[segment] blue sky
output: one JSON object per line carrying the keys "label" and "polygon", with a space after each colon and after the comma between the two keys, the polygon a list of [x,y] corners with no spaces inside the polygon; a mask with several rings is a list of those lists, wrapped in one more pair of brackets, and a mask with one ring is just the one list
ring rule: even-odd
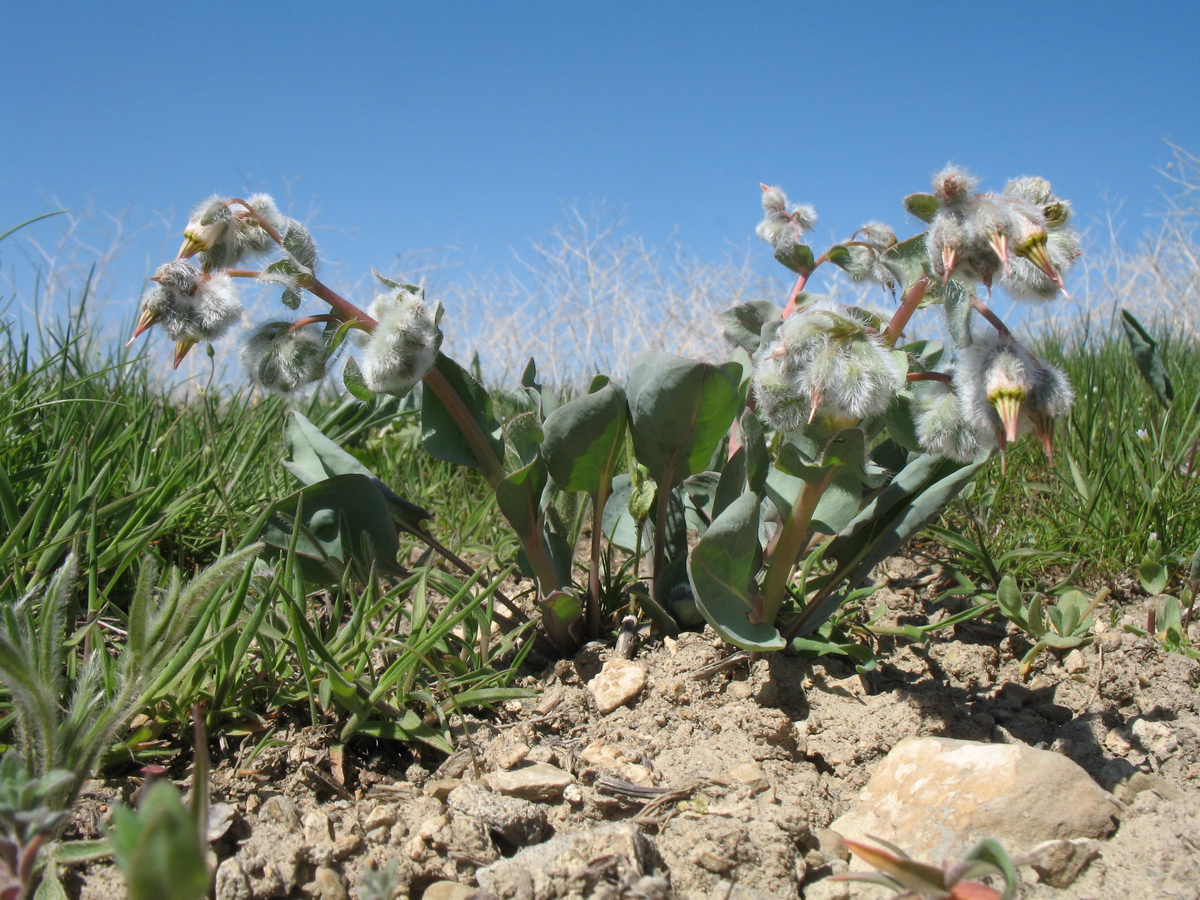
{"label": "blue sky", "polygon": [[[499,268],[562,219],[563,206],[606,204],[651,244],[675,240],[703,260],[747,244],[759,217],[758,182],[780,183],[795,202],[813,203],[821,215],[817,240],[843,238],[869,218],[891,222],[903,236],[920,229],[900,210],[900,196],[928,188],[929,174],[949,160],[968,166],[991,188],[1018,174],[1044,174],[1075,206],[1082,223],[1097,221],[1121,199],[1129,233],[1142,231],[1141,216],[1159,207],[1167,139],[1200,153],[1200,3],[1019,3],[512,2],[68,3],[9,0],[0,14],[0,230],[61,205],[121,217],[130,239],[110,291],[134,303],[143,276],[175,248],[188,208],[210,193],[271,192],[314,227],[323,251],[352,280],[373,266],[398,275],[398,253],[447,248],[460,273]],[[31,256],[20,238],[0,243],[0,265],[9,270]],[[55,218],[28,228],[25,236],[52,243],[63,224]]]}

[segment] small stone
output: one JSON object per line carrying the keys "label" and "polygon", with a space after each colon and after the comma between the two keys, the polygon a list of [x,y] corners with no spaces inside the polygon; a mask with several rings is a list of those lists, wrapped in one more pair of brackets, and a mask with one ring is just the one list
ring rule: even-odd
{"label": "small stone", "polygon": [[726,773],[726,778],[732,782],[749,787],[752,793],[760,793],[768,788],[768,783],[761,768],[756,763],[746,762],[732,766]]}
{"label": "small stone", "polygon": [[238,858],[234,856],[223,861],[217,869],[215,880],[215,894],[216,900],[250,900],[252,892],[249,880]]}
{"label": "small stone", "polygon": [[348,900],[348,894],[346,888],[337,872],[330,868],[324,867],[318,867],[315,871],[313,881],[303,887],[304,892],[319,900]]}
{"label": "small stone", "polygon": [[465,900],[477,893],[476,888],[449,881],[437,881],[427,886],[422,894],[422,900]]}
{"label": "small stone", "polygon": [[1091,861],[1099,854],[1101,846],[1099,841],[1088,839],[1076,839],[1074,840],[1054,840],[1045,842],[1030,850],[1031,865],[1038,874],[1041,882],[1059,889],[1067,888],[1072,884]]}
{"label": "small stone", "polygon": [[1122,729],[1114,728],[1107,732],[1104,739],[1104,746],[1108,750],[1115,756],[1126,756],[1133,750],[1133,746],[1129,738]]}
{"label": "small stone", "polygon": [[730,681],[725,688],[725,694],[732,699],[741,700],[749,699],[753,694],[753,686],[747,682],[743,681]]}
{"label": "small stone", "polygon": [[1171,757],[1179,749],[1179,741],[1170,725],[1164,722],[1145,719],[1137,719],[1132,724],[1131,733],[1134,740],[1157,760],[1161,762]]}
{"label": "small stone", "polygon": [[301,814],[298,806],[292,801],[281,795],[274,795],[267,798],[260,809],[259,816],[260,820],[274,822],[283,826],[289,831],[297,832],[301,831]]}
{"label": "small stone", "polygon": [[303,819],[303,831],[305,840],[311,844],[331,844],[333,840],[333,826],[329,818],[325,813],[315,810],[305,815]]}
{"label": "small stone", "polygon": [[520,765],[527,757],[530,751],[528,745],[522,743],[508,747],[497,756],[497,765],[502,769],[508,770]]}
{"label": "small stone", "polygon": [[522,847],[537,843],[542,837],[547,827],[547,815],[544,808],[530,801],[485,790],[474,785],[464,784],[454,790],[448,797],[446,802],[449,809],[480,820],[486,825],[492,836],[505,842],[511,847]]}
{"label": "small stone", "polygon": [[1073,649],[1063,660],[1063,668],[1070,674],[1082,674],[1088,670],[1089,666],[1083,653],[1077,649]]}
{"label": "small stone", "polygon": [[433,798],[440,801],[444,801],[447,796],[457,787],[463,783],[461,779],[455,778],[448,778],[446,779],[437,779],[426,782],[422,789],[425,796]]}
{"label": "small stone", "polygon": [[391,806],[382,804],[372,809],[363,822],[363,829],[369,833],[378,828],[390,828],[396,821],[396,816]]}
{"label": "small stone", "polygon": [[561,797],[565,788],[574,782],[574,778],[568,773],[554,766],[544,763],[530,765],[507,771],[494,772],[484,776],[484,782],[492,790],[498,793],[536,802],[546,802],[555,801]]}
{"label": "small stone", "polygon": [[643,666],[628,660],[614,658],[607,661],[597,675],[588,684],[588,689],[592,694],[600,713],[606,714],[636,698],[645,687],[647,678],[646,670]]}

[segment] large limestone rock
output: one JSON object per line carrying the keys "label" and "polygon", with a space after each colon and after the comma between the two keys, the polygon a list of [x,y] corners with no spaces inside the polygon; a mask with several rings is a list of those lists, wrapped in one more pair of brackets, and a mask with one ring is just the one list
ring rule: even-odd
{"label": "large limestone rock", "polygon": [[1115,828],[1121,805],[1065,756],[1019,744],[989,744],[932,737],[903,739],[882,761],[853,808],[830,826],[845,837],[870,843],[872,835],[896,844],[918,859],[935,863],[953,859],[986,836],[997,840],[1012,854],[1022,853],[1048,840],[1107,837]]}

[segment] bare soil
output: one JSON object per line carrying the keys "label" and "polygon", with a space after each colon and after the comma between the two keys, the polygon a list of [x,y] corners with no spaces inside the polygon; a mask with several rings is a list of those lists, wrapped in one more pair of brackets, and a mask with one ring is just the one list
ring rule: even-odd
{"label": "bare soil", "polygon": [[[887,637],[878,640],[879,671],[861,676],[839,658],[739,657],[709,632],[646,639],[633,658],[647,669],[647,687],[631,703],[602,715],[586,685],[613,651],[597,644],[525,681],[539,696],[505,706],[493,719],[474,723],[468,747],[446,760],[400,746],[362,742],[340,749],[321,730],[300,728],[252,759],[214,746],[213,802],[217,805],[217,897],[363,897],[363,874],[396,862],[395,897],[467,897],[478,869],[552,836],[582,833],[613,822],[633,823],[654,842],[660,859],[656,878],[635,878],[611,861],[593,860],[572,875],[521,897],[877,897],[864,888],[838,895],[824,878],[845,868],[845,850],[826,828],[851,807],[879,760],[905,736],[931,735],[987,742],[1021,742],[1067,755],[1128,806],[1119,830],[1082,874],[1065,890],[1038,884],[1032,869],[1022,867],[1023,897],[1200,897],[1200,664],[1127,632],[1102,614],[1095,642],[1066,656],[1044,653],[1026,679],[1017,673],[1028,639],[1010,626],[975,620],[933,635],[925,646]],[[479,796],[451,791],[491,773],[519,768],[533,762],[552,764],[575,778],[552,799],[485,814],[462,811]],[[871,601],[886,606],[881,623],[922,623],[952,614],[954,604],[937,601],[938,569],[896,557],[883,567],[884,586]],[[93,782],[75,821],[77,836],[95,836],[115,802],[130,802],[141,780],[132,776]],[[103,864],[74,874],[73,896],[97,899],[124,895],[113,869]],[[1113,598],[1128,620],[1145,624],[1144,601],[1128,595]],[[456,894],[443,881],[464,886]]]}

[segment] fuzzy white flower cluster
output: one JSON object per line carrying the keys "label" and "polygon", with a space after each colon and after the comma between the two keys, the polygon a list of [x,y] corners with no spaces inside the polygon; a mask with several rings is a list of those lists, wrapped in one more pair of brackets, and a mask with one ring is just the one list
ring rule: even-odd
{"label": "fuzzy white flower cluster", "polygon": [[758,406],[771,425],[781,431],[792,431],[811,421],[820,410],[855,419],[877,414],[886,409],[905,382],[905,369],[899,357],[888,346],[865,314],[830,300],[818,300],[783,321],[773,342],[762,351],[755,367],[754,388]]}
{"label": "fuzzy white flower cluster", "polygon": [[1007,444],[1032,431],[1040,441],[1048,457],[1051,453],[1054,422],[1069,412],[1075,396],[1063,371],[1034,357],[1024,346],[1007,334],[995,334],[977,339],[962,352],[953,373],[953,389],[944,383],[926,382],[914,389],[914,415],[918,439],[923,449],[965,462],[976,459],[997,447],[1003,452]]}
{"label": "fuzzy white flower cluster", "polygon": [[241,317],[243,308],[231,278],[223,272],[202,272],[186,260],[181,259],[162,265],[151,279],[154,283],[143,296],[138,320],[133,339],[152,326],[161,325],[176,345],[176,366],[192,346],[202,340],[211,341],[218,339]]}
{"label": "fuzzy white flower cluster", "polygon": [[1070,224],[1070,205],[1053,194],[1050,183],[1041,177],[1024,177],[1010,180],[1001,194],[975,192],[979,181],[963,169],[949,165],[933,178],[934,195],[941,204],[930,226],[926,241],[931,269],[944,283],[952,278],[965,282],[981,282],[990,290],[997,281],[1014,299],[1046,302],[1065,292],[1063,278],[1082,253],[1079,236]]}
{"label": "fuzzy white flower cluster", "polygon": [[246,341],[241,352],[243,366],[252,384],[270,391],[287,394],[324,377],[329,353],[324,335],[313,327],[294,327],[293,323],[285,321],[272,321],[259,326]]}
{"label": "fuzzy white flower cluster", "polygon": [[422,290],[412,285],[398,285],[387,292],[377,296],[369,308],[369,314],[379,322],[374,332],[364,338],[360,367],[365,384],[372,391],[402,395],[411,390],[435,364],[442,337],[435,315],[425,303]]}

